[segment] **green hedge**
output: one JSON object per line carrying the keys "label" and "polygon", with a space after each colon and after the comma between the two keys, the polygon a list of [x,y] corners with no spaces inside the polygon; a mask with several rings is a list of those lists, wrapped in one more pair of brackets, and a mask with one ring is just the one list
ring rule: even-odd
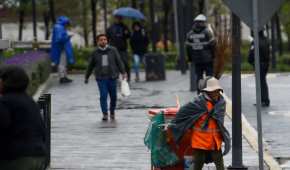
{"label": "green hedge", "polygon": [[27,91],[28,93],[28,94],[32,95],[35,94],[35,93],[41,84],[43,84],[48,78],[51,72],[50,62],[49,58],[48,60],[38,61],[40,62],[35,63],[34,67],[30,70],[27,71],[27,73],[29,73],[30,80],[30,84]]}
{"label": "green hedge", "polygon": [[[74,51],[76,59],[76,64],[70,66],[69,65],[70,69],[77,70],[84,70],[86,69],[89,58],[94,49],[92,48],[74,48]],[[248,52],[250,47],[250,43],[246,41],[245,40],[242,44],[241,50],[242,60],[241,68],[242,72],[253,72],[253,67],[249,64],[247,60],[248,56]],[[277,67],[276,71],[279,72],[290,72],[290,53],[288,53],[281,56],[277,57]],[[176,68],[177,57],[177,53],[176,49],[172,49],[174,50],[167,52],[162,51],[158,51],[166,56],[166,61],[165,65],[167,69],[171,70]],[[232,68],[232,64],[231,61],[227,61],[225,67],[225,72],[230,72]]]}
{"label": "green hedge", "polygon": [[14,56],[10,57],[2,62],[0,66],[11,65],[16,65],[21,67],[25,70],[28,75],[30,79],[30,83],[28,88],[27,91],[29,95],[33,95],[37,90],[39,86],[47,80],[51,71],[51,67],[49,55],[47,53],[39,51],[29,51],[31,52],[19,53]]}

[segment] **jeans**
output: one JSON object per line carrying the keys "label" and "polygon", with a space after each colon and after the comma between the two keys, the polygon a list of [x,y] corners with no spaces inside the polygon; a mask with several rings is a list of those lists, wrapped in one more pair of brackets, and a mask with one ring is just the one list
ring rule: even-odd
{"label": "jeans", "polygon": [[108,106],[107,102],[108,94],[110,97],[110,113],[113,114],[114,114],[116,106],[117,100],[117,80],[115,79],[98,79],[97,82],[100,94],[100,99],[101,109],[103,114],[106,115],[108,114]]}
{"label": "jeans", "polygon": [[4,160],[0,160],[0,169],[3,170],[44,170],[45,157],[22,157],[14,160],[9,161]]}
{"label": "jeans", "polygon": [[224,170],[224,163],[223,158],[222,151],[212,150],[214,151],[202,150],[198,149],[194,149],[193,153],[194,169],[195,170],[202,170],[203,166],[206,161],[206,160],[209,156],[210,158],[214,163],[216,167],[216,170]]}
{"label": "jeans", "polygon": [[134,54],[133,57],[134,64],[133,67],[135,73],[138,74],[139,74],[140,63],[141,57],[140,55],[136,54]]}

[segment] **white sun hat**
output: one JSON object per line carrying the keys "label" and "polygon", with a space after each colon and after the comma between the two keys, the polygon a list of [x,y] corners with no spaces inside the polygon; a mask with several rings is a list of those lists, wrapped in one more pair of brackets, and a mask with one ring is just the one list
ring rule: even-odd
{"label": "white sun hat", "polygon": [[206,81],[206,85],[205,88],[202,89],[202,91],[208,92],[212,92],[218,90],[224,91],[223,90],[223,89],[220,85],[218,80],[215,78],[213,77],[211,78]]}
{"label": "white sun hat", "polygon": [[201,21],[206,22],[207,20],[206,16],[202,14],[200,14],[193,20],[196,21]]}

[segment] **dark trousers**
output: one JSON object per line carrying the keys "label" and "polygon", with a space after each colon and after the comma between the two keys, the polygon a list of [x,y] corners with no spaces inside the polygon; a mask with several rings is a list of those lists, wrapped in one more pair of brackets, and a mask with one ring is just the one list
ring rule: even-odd
{"label": "dark trousers", "polygon": [[196,149],[194,149],[193,154],[193,156],[194,170],[202,170],[203,167],[206,162],[209,158],[213,161],[216,167],[216,170],[224,170],[224,164],[222,152],[221,150],[219,151],[211,151]]}
{"label": "dark trousers", "polygon": [[108,103],[107,105],[108,94],[110,97],[110,113],[113,114],[114,114],[116,106],[117,100],[117,80],[115,79],[98,79],[97,82],[99,89],[100,95],[100,99],[101,109],[103,114],[106,115],[108,114]]}
{"label": "dark trousers", "polygon": [[0,160],[0,169],[3,170],[44,170],[45,166],[44,168],[45,158],[43,157],[21,157],[23,158],[18,158],[14,160],[8,161],[4,160]]}
{"label": "dark trousers", "polygon": [[213,62],[209,62],[207,63],[199,63],[195,64],[195,69],[197,78],[196,80],[196,84],[197,86],[195,87],[198,87],[199,80],[203,79],[203,75],[205,71],[206,76],[213,76]]}
{"label": "dark trousers", "polygon": [[269,95],[267,82],[266,78],[268,71],[268,69],[269,65],[264,63],[261,63],[260,66],[260,74],[261,90],[261,100],[262,104],[270,105],[268,104],[270,104]]}
{"label": "dark trousers", "polygon": [[128,62],[130,61],[129,56],[127,51],[119,51],[121,58],[125,67],[125,70],[127,74],[128,78],[128,82],[130,81],[131,75],[130,63]]}

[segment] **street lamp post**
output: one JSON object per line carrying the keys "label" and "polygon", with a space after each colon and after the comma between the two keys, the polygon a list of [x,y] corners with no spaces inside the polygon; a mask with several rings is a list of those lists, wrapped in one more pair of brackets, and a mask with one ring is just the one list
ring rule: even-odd
{"label": "street lamp post", "polygon": [[32,0],[32,8],[33,22],[33,39],[36,43],[37,39],[37,25],[36,10],[36,1],[34,0]]}

